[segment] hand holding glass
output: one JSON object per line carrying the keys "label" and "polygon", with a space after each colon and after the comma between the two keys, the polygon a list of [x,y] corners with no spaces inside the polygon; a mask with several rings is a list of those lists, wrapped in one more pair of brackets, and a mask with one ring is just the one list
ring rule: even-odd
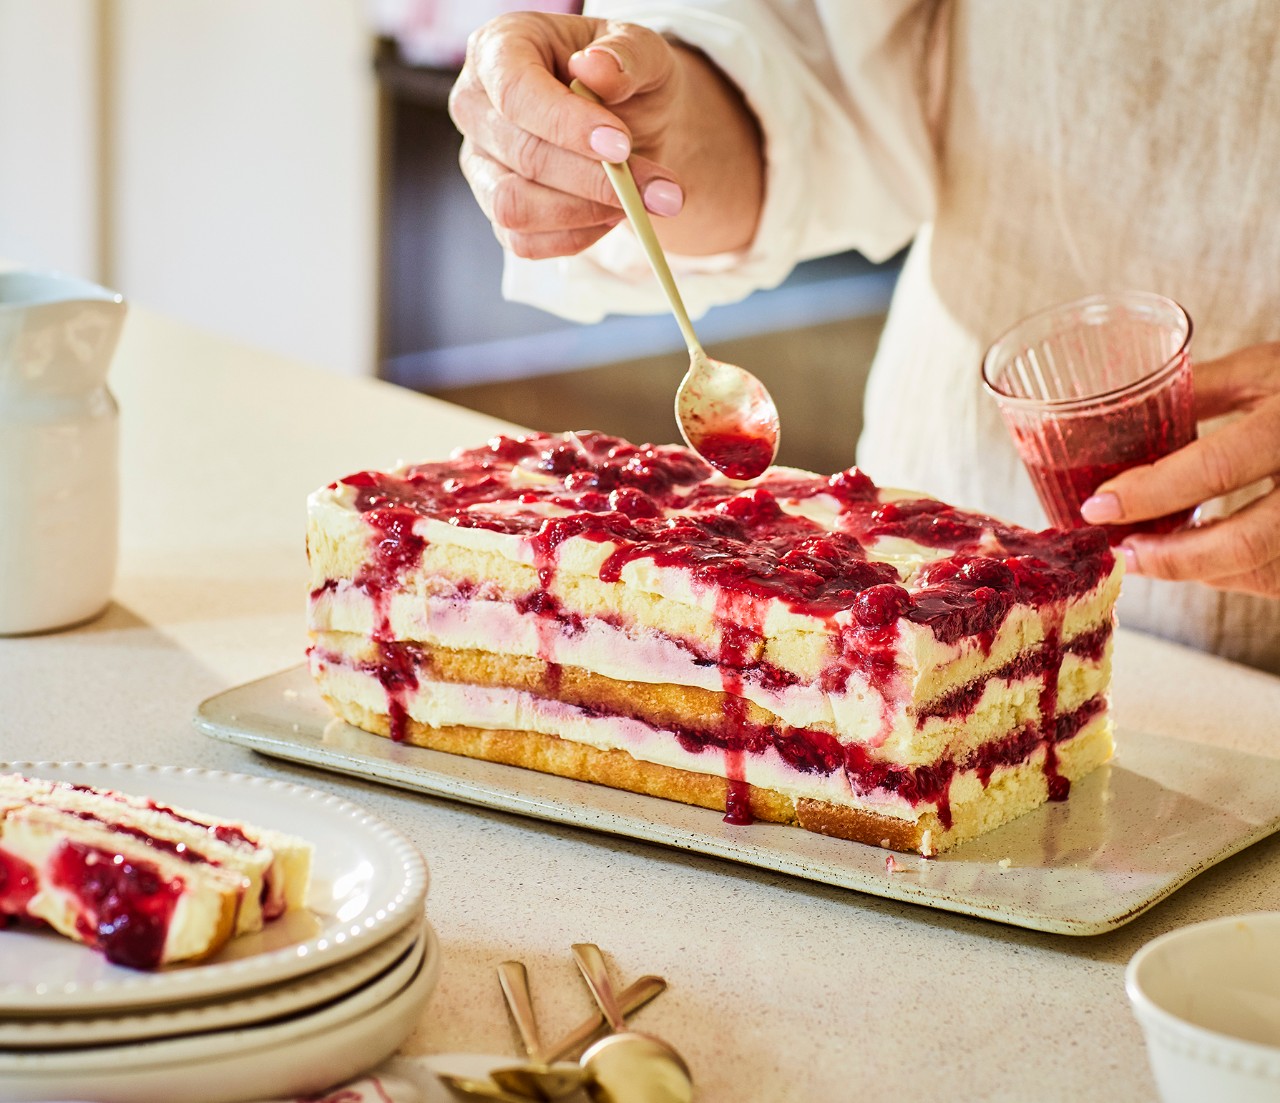
{"label": "hand holding glass", "polygon": [[[1190,356],[1191,320],[1180,305],[1162,296],[1138,291],[1095,295],[1037,313],[1019,323],[993,344],[983,361],[983,383],[996,400],[1051,524],[1065,529],[1083,526],[1079,507],[1099,486],[1128,468],[1152,462],[1195,439],[1194,398]],[[1192,511],[1186,510],[1132,524],[1105,526],[1112,545],[1134,532],[1168,533],[1184,525]]]}

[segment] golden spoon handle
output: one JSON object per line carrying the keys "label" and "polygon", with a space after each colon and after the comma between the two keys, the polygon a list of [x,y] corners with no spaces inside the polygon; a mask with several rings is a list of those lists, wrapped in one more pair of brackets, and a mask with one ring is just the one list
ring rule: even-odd
{"label": "golden spoon handle", "polygon": [[[690,353],[705,356],[689,317],[653,225],[627,162],[617,163],[602,161],[602,165],[666,296]],[[570,89],[576,94],[597,104],[602,102],[597,95],[575,78],[570,82]]]}
{"label": "golden spoon handle", "polygon": [[625,1017],[615,997],[602,952],[595,944],[573,944],[572,951],[577,965],[592,995],[614,1032],[626,1031]]}
{"label": "golden spoon handle", "polygon": [[529,987],[526,967],[520,961],[505,961],[498,966],[499,980],[510,1013],[519,1033],[529,1060],[536,1065],[544,1065],[546,1061],[543,1054]]}
{"label": "golden spoon handle", "polygon": [[[602,1014],[597,1011],[557,1043],[547,1054],[547,1062],[552,1063],[566,1059],[572,1059],[601,1033],[607,1024]],[[666,981],[661,977],[646,975],[634,982],[620,993],[619,1000],[623,1013],[628,1016],[633,1015],[666,989]]]}

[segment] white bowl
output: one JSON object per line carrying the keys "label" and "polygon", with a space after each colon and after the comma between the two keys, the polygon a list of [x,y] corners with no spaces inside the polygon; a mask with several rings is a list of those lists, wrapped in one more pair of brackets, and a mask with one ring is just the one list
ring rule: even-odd
{"label": "white bowl", "polygon": [[1201,1103],[1208,1100],[1230,1100],[1234,1103],[1273,1103],[1280,1098],[1280,911],[1223,918],[1189,926],[1154,939],[1135,954],[1126,971],[1126,989],[1145,1036],[1156,1084],[1165,1103]]}

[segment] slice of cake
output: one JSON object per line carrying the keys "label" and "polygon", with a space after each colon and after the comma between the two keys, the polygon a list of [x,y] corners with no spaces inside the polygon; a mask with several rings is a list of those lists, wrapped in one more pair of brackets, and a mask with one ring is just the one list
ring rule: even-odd
{"label": "slice of cake", "polygon": [[4,774],[0,779],[0,914],[42,921],[63,934],[99,949],[113,962],[145,969],[210,956],[234,935],[252,932],[304,901],[310,867],[311,846],[300,839],[113,791]]}
{"label": "slice of cake", "polygon": [[338,716],[391,739],[717,808],[734,824],[762,818],[889,848],[932,854],[1067,794],[1070,784],[1109,758],[1112,748],[1108,703],[1113,614],[1122,569],[1100,530],[1031,532],[915,494],[878,488],[855,468],[828,478],[777,466],[748,488],[726,481],[686,448],[637,446],[596,432],[495,439],[443,462],[353,474],[309,497],[311,671]]}

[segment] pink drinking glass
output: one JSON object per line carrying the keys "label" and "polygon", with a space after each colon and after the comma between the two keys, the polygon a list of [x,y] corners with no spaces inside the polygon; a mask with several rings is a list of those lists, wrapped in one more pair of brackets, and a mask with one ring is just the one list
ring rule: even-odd
{"label": "pink drinking glass", "polygon": [[[1104,482],[1127,468],[1151,462],[1196,439],[1190,349],[1192,323],[1184,308],[1166,297],[1146,292],[1118,292],[1091,296],[1033,314],[1002,335],[985,354],[982,371],[984,384],[997,403],[1052,526],[1063,528],[1081,527],[1080,505]],[[1184,525],[1192,511],[1186,510],[1140,523],[1106,526],[1112,545],[1134,532],[1168,533]]]}

